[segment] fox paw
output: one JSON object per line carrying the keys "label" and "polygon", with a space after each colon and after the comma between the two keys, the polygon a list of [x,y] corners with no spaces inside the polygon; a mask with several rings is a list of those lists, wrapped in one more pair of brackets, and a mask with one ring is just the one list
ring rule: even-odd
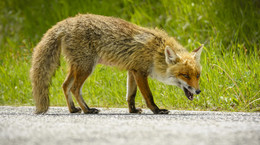
{"label": "fox paw", "polygon": [[169,112],[167,109],[159,109],[152,112],[155,114],[169,114],[170,110]]}
{"label": "fox paw", "polygon": [[97,114],[101,111],[95,108],[89,108],[86,113],[85,111],[84,114]]}
{"label": "fox paw", "polygon": [[82,110],[80,109],[82,108],[77,107],[73,108],[71,111],[70,109],[70,113],[81,113]]}
{"label": "fox paw", "polygon": [[128,112],[133,113],[141,114],[142,113],[142,109],[140,108],[135,108],[137,109],[133,109]]}

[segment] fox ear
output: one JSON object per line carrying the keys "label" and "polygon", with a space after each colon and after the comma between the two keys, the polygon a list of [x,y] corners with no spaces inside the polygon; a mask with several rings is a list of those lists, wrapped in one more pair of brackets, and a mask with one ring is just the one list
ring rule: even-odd
{"label": "fox ear", "polygon": [[203,43],[201,46],[194,50],[193,49],[194,54],[195,55],[193,55],[195,59],[199,62],[200,60],[201,53],[203,49],[204,45]]}
{"label": "fox ear", "polygon": [[177,59],[181,58],[168,46],[166,46],[165,51],[165,59],[167,64],[171,64],[177,61]]}

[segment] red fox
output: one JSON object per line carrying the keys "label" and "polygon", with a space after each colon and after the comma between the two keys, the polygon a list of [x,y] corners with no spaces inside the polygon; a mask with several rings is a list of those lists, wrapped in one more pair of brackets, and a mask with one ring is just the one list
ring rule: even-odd
{"label": "red fox", "polygon": [[[88,107],[82,96],[82,86],[85,81],[91,74],[97,64],[102,64],[114,66],[122,70],[128,70],[127,83],[127,92],[126,96],[130,113],[141,113],[141,109],[135,107],[135,99],[137,88],[138,87],[149,109],[155,114],[167,114],[170,112],[165,109],[159,109],[155,103],[147,80],[149,76],[157,80],[166,84],[179,86],[182,89],[189,100],[193,100],[193,96],[200,93],[199,82],[201,72],[200,57],[202,51],[203,45],[196,49],[190,53],[172,37],[162,30],[156,29],[144,28],[118,18],[90,14],[80,15],[74,17],[68,18],[58,23],[48,30],[41,40],[37,45],[34,50],[32,58],[32,65],[30,73],[33,95],[36,107],[36,114],[44,114],[49,109],[49,93],[48,89],[51,81],[51,77],[60,64],[60,57],[61,51],[69,64],[69,72],[62,86],[66,99],[68,108],[70,113],[80,113],[82,109],[85,114],[91,113],[94,114],[100,111],[97,109]],[[71,91],[80,107],[75,107],[72,97]]]}

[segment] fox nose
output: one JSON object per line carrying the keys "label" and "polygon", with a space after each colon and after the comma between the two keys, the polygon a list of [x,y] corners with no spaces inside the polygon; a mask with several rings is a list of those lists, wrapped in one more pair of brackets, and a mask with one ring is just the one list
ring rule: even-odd
{"label": "fox nose", "polygon": [[197,93],[195,94],[200,94],[201,90],[199,90],[199,89],[195,91]]}

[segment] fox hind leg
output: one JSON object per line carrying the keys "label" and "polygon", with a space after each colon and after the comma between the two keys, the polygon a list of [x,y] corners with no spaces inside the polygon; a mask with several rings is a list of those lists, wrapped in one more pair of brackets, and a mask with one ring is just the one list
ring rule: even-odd
{"label": "fox hind leg", "polygon": [[81,90],[83,85],[85,81],[92,72],[93,66],[95,65],[89,65],[88,67],[86,66],[83,67],[81,66],[74,67],[73,74],[74,81],[72,86],[71,91],[76,99],[81,108],[85,114],[96,114],[100,111],[97,109],[93,108],[89,108],[87,104],[85,102],[82,96],[82,94]]}
{"label": "fox hind leg", "polygon": [[137,90],[137,86],[133,75],[132,72],[128,71],[127,78],[127,91],[126,98],[128,103],[129,113],[140,113],[143,111],[139,108],[136,108],[135,105],[135,98]]}
{"label": "fox hind leg", "polygon": [[71,88],[74,80],[73,73],[73,69],[71,68],[70,67],[70,71],[66,78],[66,79],[63,84],[62,86],[63,90],[67,103],[68,109],[69,107],[69,112],[72,113],[81,113],[81,109],[79,107],[75,107],[71,94]]}

